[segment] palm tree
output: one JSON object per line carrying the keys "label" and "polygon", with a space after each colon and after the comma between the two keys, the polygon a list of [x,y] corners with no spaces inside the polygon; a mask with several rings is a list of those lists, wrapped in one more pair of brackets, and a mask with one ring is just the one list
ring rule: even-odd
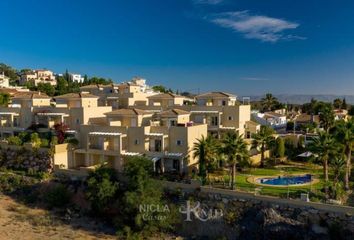
{"label": "palm tree", "polygon": [[265,126],[261,126],[260,131],[252,136],[253,140],[252,144],[253,148],[260,148],[261,154],[261,167],[262,169],[265,165],[265,151],[270,148],[270,146],[274,145],[275,138],[273,136],[274,130],[269,127]]}
{"label": "palm tree", "polygon": [[346,165],[346,161],[345,158],[336,156],[338,157],[334,157],[330,163],[331,168],[332,166],[334,176],[333,179],[333,185],[336,186],[339,180],[339,177],[343,171]]}
{"label": "palm tree", "polygon": [[326,129],[327,133],[331,127],[333,127],[335,119],[335,117],[332,108],[327,106],[328,107],[324,107],[320,113],[319,112],[320,122],[321,124],[325,131]]}
{"label": "palm tree", "polygon": [[351,171],[351,160],[354,141],[354,120],[353,118],[347,122],[343,120],[339,121],[335,128],[334,132],[335,132],[337,140],[343,145],[344,149],[344,153],[346,156],[346,168],[344,180],[344,185],[347,192],[350,188],[349,183],[349,179]]}
{"label": "palm tree", "polygon": [[264,98],[261,99],[262,104],[263,108],[264,109],[268,111],[271,111],[275,106],[278,102],[277,98],[274,97],[271,93],[267,93]]}
{"label": "palm tree", "polygon": [[231,132],[227,132],[221,140],[221,143],[219,147],[219,152],[227,157],[227,161],[229,166],[231,166],[231,189],[234,189],[235,185],[236,165],[239,162],[245,159],[248,159],[249,155],[248,154],[247,144],[244,140],[242,136],[243,135],[239,136],[234,132],[229,131]]}
{"label": "palm tree", "polygon": [[319,132],[319,136],[318,137],[313,139],[313,141],[310,145],[309,147],[312,152],[316,154],[317,157],[321,162],[323,166],[323,172],[326,184],[325,183],[325,188],[326,198],[328,195],[328,186],[327,186],[329,178],[328,177],[328,162],[330,158],[330,157],[335,156],[338,150],[338,145],[337,147],[336,142],[333,136],[326,132],[322,131],[323,132]]}
{"label": "palm tree", "polygon": [[199,174],[202,179],[202,184],[205,184],[207,175],[207,165],[211,164],[215,159],[216,147],[215,139],[213,137],[209,135],[210,136],[204,137],[203,135],[201,139],[197,139],[197,142],[195,142],[192,149],[193,155],[194,158],[198,158],[199,160]]}

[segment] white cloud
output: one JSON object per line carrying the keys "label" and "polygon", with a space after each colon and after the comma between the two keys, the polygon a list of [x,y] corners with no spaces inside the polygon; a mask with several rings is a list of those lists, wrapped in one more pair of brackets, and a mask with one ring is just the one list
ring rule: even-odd
{"label": "white cloud", "polygon": [[224,1],[225,0],[193,0],[194,3],[199,4],[205,4],[212,5],[216,5]]}
{"label": "white cloud", "polygon": [[268,81],[268,79],[267,78],[257,77],[242,77],[239,79],[247,81]]}
{"label": "white cloud", "polygon": [[215,15],[209,20],[212,22],[222,27],[227,28],[233,29],[235,31],[242,33],[245,38],[253,39],[257,39],[266,42],[276,42],[280,40],[306,39],[306,38],[294,35],[285,34],[284,31],[287,30],[296,29],[299,25],[298,23],[292,22],[286,20],[275,18],[259,15],[250,15],[248,11],[239,11],[235,12],[228,12],[220,14]]}

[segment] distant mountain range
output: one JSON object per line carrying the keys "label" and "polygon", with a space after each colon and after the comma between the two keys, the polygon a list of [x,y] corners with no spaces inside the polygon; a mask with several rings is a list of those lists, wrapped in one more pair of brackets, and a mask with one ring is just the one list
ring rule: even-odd
{"label": "distant mountain range", "polygon": [[[342,99],[345,98],[347,103],[350,104],[354,104],[354,95],[324,95],[326,94],[320,95],[316,95],[296,94],[273,94],[279,101],[283,103],[300,104],[307,103],[305,102],[310,102],[311,98],[313,98],[319,101],[329,102],[333,102],[334,99],[338,98]],[[250,96],[252,102],[253,101],[257,101],[261,100],[264,96],[265,95],[253,95],[255,96]],[[242,96],[241,99],[239,100],[242,100]]]}

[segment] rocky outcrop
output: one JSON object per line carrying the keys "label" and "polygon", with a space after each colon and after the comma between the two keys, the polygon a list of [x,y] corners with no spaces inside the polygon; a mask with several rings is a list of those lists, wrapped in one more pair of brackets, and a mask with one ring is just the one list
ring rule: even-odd
{"label": "rocky outcrop", "polygon": [[23,148],[16,149],[10,148],[0,148],[0,167],[11,169],[21,169],[31,171],[51,172],[53,168],[53,163],[51,154],[47,151],[41,151],[31,150]]}
{"label": "rocky outcrop", "polygon": [[320,239],[324,240],[331,239],[351,239],[354,234],[354,216],[346,214],[322,211],[309,207],[301,208],[271,204],[260,201],[254,200],[235,199],[225,198],[218,195],[198,193],[192,194],[185,194],[183,199],[192,199],[201,203],[201,206],[208,206],[208,209],[222,209],[224,215],[204,222],[194,219],[190,222],[184,222],[179,233],[183,236],[195,236],[196,240],[203,236],[206,239],[213,239],[222,236],[226,239],[287,239],[295,240],[306,239]]}

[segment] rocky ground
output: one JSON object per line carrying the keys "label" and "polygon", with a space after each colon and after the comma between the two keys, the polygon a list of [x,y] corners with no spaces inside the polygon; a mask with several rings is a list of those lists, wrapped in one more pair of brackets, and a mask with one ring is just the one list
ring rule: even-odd
{"label": "rocky ground", "polygon": [[103,229],[105,228],[94,221],[86,218],[74,218],[70,219],[70,224],[63,221],[46,210],[30,208],[13,200],[12,198],[4,195],[0,195],[0,239],[13,240],[22,239],[20,240],[50,239],[48,240],[61,239],[117,239],[111,229]]}

